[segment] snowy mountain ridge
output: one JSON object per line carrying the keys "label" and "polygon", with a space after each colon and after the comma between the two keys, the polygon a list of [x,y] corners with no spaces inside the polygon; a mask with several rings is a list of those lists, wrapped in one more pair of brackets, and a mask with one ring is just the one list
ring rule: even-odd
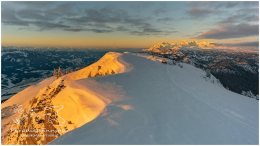
{"label": "snowy mountain ridge", "polygon": [[[124,71],[126,66],[121,63],[117,60],[121,54],[112,52],[105,55],[97,62],[87,67],[75,72],[73,72],[56,79],[53,77],[46,79],[36,85],[31,86],[15,95],[9,100],[2,104],[2,125],[3,133],[2,139],[5,144],[45,144],[61,135],[86,123],[92,120],[102,112],[106,104],[110,102],[104,98],[93,94],[84,87],[78,87],[78,84],[73,80],[77,80],[92,77],[116,74]],[[35,130],[39,131],[41,128],[40,132],[34,133]],[[30,134],[32,135],[30,138],[26,137]],[[24,130],[18,130],[20,129],[26,129]],[[12,137],[18,137],[15,139]],[[49,130],[53,133],[48,132]],[[47,131],[42,129],[47,129]]]}
{"label": "snowy mountain ridge", "polygon": [[37,85],[31,86],[20,92],[2,104],[2,140],[4,144],[120,144],[254,144],[258,143],[258,102],[241,95],[228,91],[219,84],[214,76],[208,74],[204,71],[188,64],[180,63],[170,65],[159,62],[160,58],[155,58],[151,56],[142,56],[129,53],[108,53],[97,62],[83,69],[63,76],[57,79],[53,77],[44,80]]}
{"label": "snowy mountain ridge", "polygon": [[100,60],[95,63],[94,63],[87,67],[72,73],[66,75],[66,78],[68,78],[71,80],[77,80],[86,78],[90,77],[103,76],[113,74],[121,73],[126,71],[126,63],[124,64],[119,61],[119,59],[122,54],[114,52],[108,52],[110,53],[106,53]]}

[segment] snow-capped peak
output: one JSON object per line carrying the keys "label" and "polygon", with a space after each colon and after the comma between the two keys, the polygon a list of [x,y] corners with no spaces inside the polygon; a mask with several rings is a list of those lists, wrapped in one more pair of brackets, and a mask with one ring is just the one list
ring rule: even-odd
{"label": "snow-capped peak", "polygon": [[164,42],[156,44],[151,47],[145,50],[148,51],[149,51],[157,53],[161,53],[165,54],[170,53],[173,51],[178,51],[180,49],[211,49],[216,46],[212,43],[205,41],[174,41],[172,42]]}

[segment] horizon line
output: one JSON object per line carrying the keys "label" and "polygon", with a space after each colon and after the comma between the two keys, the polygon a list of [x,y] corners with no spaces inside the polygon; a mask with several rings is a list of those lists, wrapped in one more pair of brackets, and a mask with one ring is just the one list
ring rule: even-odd
{"label": "horizon line", "polygon": [[75,47],[65,46],[67,47],[63,46],[26,46],[10,45],[1,45],[1,48],[6,47],[24,48],[32,49],[36,48],[34,49],[49,49],[47,48],[52,49],[50,48],[55,49],[144,49],[147,47],[128,47],[130,48],[126,47]]}

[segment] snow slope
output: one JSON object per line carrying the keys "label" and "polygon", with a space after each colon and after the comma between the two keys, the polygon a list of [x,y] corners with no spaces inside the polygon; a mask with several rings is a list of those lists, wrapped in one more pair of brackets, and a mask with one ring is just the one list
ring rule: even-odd
{"label": "snow slope", "polygon": [[[214,77],[206,77],[206,72],[187,64],[168,65],[160,63],[160,59],[128,53],[119,53],[109,52],[97,62],[81,70],[68,74],[56,79],[54,77],[44,80],[38,84],[29,87],[15,95],[9,100],[2,104],[2,144],[9,144],[118,144],[258,144],[258,101],[246,97],[229,91],[222,87]],[[52,135],[47,137],[49,131],[31,132],[18,131],[25,129],[32,129],[36,130],[43,129],[53,130]],[[35,137],[25,137],[30,134],[36,134],[41,136]]]}
{"label": "snow slope", "polygon": [[86,87],[95,94],[97,94],[110,100],[107,104],[102,114],[92,121],[72,131],[65,134],[51,142],[50,144],[258,144],[259,140],[258,109],[258,101],[246,97],[229,91],[222,87],[213,76],[209,78],[205,76],[205,72],[188,64],[170,65],[160,63],[156,61],[152,61],[143,57],[127,53],[120,55],[120,59],[132,66],[132,69],[127,72],[120,74],[90,79],[82,79],[77,81],[78,85]]}
{"label": "snow slope", "polygon": [[[39,83],[31,86],[18,93],[2,104],[1,110],[2,124],[1,123],[2,131],[2,138],[3,144],[46,144],[59,136],[82,125],[91,121],[101,114],[107,104],[110,103],[110,100],[100,95],[89,90],[87,86],[81,86],[75,81],[83,78],[85,79],[91,77],[115,74],[125,71],[127,64],[123,65],[119,60],[120,55],[122,54],[111,52],[105,55],[97,62],[80,70],[63,76],[57,79],[53,77],[46,79]],[[110,94],[107,92],[106,96]]]}

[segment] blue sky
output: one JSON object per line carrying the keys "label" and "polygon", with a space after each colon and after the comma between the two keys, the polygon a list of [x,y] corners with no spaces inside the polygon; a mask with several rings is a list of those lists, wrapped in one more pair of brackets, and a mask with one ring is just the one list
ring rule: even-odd
{"label": "blue sky", "polygon": [[[179,2],[175,1],[161,2],[142,2],[138,1],[126,2],[91,2],[87,1],[75,2],[2,2],[2,44],[7,45],[37,45],[37,43],[44,46],[55,45],[54,41],[48,41],[48,38],[57,39],[57,43],[67,42],[76,47],[76,43],[86,47],[106,47],[146,47],[156,42],[164,40],[172,40],[191,39],[208,40],[219,43],[240,44],[247,43],[258,42],[259,22],[258,17],[258,2],[238,2],[234,1],[230,2]],[[134,42],[136,44],[131,46]]]}

